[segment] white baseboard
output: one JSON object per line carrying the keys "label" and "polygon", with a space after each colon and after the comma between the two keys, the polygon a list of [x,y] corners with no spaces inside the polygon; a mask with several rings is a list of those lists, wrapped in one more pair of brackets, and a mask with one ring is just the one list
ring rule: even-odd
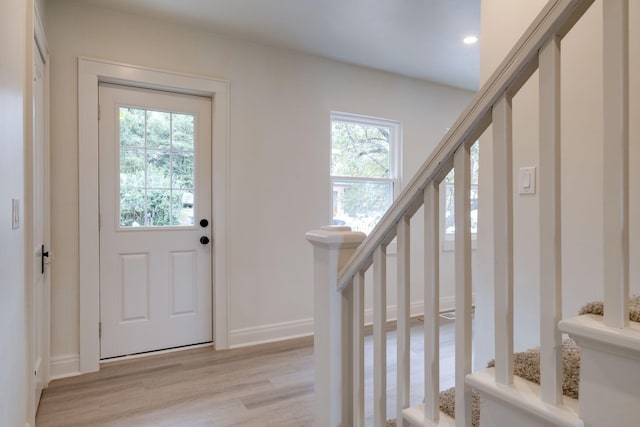
{"label": "white baseboard", "polygon": [[229,348],[235,348],[271,342],[311,335],[313,334],[313,318],[295,321],[272,324],[234,330],[230,331],[228,336]]}
{"label": "white baseboard", "polygon": [[[230,331],[228,336],[230,348],[235,348],[259,344],[312,335],[313,333],[313,318],[295,321],[278,323],[234,330]],[[454,309],[455,303],[455,297],[446,297],[440,299],[440,311],[450,311]],[[423,315],[424,301],[417,301],[410,304],[410,315],[413,317]],[[387,321],[397,320],[397,306],[387,306]],[[365,325],[373,324],[373,309],[370,308],[365,310]]]}
{"label": "white baseboard", "polygon": [[[424,304],[422,300],[417,302],[412,302],[410,305],[410,316],[413,317],[418,316],[423,314]],[[392,321],[397,320],[397,305],[391,305],[387,307],[387,315],[386,317],[387,321]],[[364,315],[364,321],[365,325],[369,325],[373,324],[373,308],[366,308]]]}
{"label": "white baseboard", "polygon": [[[451,296],[449,297],[440,298],[440,312],[444,312],[451,311],[455,310],[455,297]],[[475,300],[474,296],[471,300]]]}
{"label": "white baseboard", "polygon": [[52,357],[50,366],[51,380],[80,375],[80,365],[79,354],[70,354]]}

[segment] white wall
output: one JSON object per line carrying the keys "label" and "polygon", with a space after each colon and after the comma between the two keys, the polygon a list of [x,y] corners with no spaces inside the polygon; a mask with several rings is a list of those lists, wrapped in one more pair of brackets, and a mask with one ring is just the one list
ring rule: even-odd
{"label": "white wall", "polygon": [[24,426],[27,419],[28,365],[27,299],[24,278],[24,222],[17,231],[12,229],[11,212],[11,199],[18,199],[24,209],[24,120],[23,105],[25,93],[26,40],[27,2],[20,0],[3,0],[0,4],[0,55],[2,62],[0,69],[0,349],[0,425],[9,427]]}
{"label": "white wall", "polygon": [[[52,358],[78,354],[78,317],[78,215],[77,56],[86,56],[230,80],[230,153],[229,296],[228,307],[231,344],[259,337],[260,327],[273,328],[281,333],[310,327],[312,315],[312,247],[304,240],[304,232],[330,222],[330,191],[329,182],[330,140],[329,111],[336,110],[399,120],[403,123],[404,145],[404,177],[409,179],[471,97],[473,93],[339,63],[321,58],[246,42],[178,24],[97,8],[74,1],[58,0],[47,3],[47,27],[51,56],[52,244],[56,257],[52,280]],[[416,265],[416,281],[422,277],[421,263]],[[414,297],[421,300],[422,292],[417,290]]]}
{"label": "white wall", "polygon": [[[602,1],[598,0],[562,43],[562,205],[563,317],[575,316],[582,304],[603,297],[602,236],[602,151]],[[518,195],[514,195],[514,212],[515,346],[518,351],[539,344],[539,258],[538,195]],[[482,140],[480,189],[481,211],[478,250],[479,266],[477,290],[476,334],[474,344],[476,368],[481,368],[493,357],[492,224],[491,163],[490,159],[491,137],[488,131]],[[482,0],[482,17],[481,80],[486,81],[529,24],[545,4],[546,0],[515,2],[508,0]],[[638,76],[640,40],[637,33],[637,24],[640,19],[640,4],[631,1],[631,123],[631,198],[632,238],[631,281],[634,292],[640,290],[638,283],[638,223],[634,220],[640,211],[637,188],[633,183],[638,182],[639,142],[640,128],[636,120],[639,96],[637,74]],[[538,165],[538,79],[536,73],[513,101],[514,119],[514,178],[521,167]]]}

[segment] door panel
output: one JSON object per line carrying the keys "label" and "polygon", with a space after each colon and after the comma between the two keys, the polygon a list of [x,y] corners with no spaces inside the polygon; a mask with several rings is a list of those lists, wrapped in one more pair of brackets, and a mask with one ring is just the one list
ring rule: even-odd
{"label": "door panel", "polygon": [[171,305],[172,309],[171,316],[190,314],[194,313],[196,309],[197,280],[196,261],[196,251],[182,251],[180,252],[173,252],[170,254],[171,260],[170,266],[171,270],[170,279],[171,277]]}
{"label": "door panel", "polygon": [[122,316],[120,320],[122,322],[134,320],[148,320],[149,306],[149,279],[148,275],[149,267],[149,258],[148,254],[121,254],[122,282],[122,296],[120,297],[122,302]]}
{"label": "door panel", "polygon": [[49,351],[49,316],[50,294],[49,285],[50,281],[46,255],[49,243],[48,234],[49,205],[48,196],[48,169],[46,139],[46,87],[45,63],[36,44],[34,46],[33,117],[33,184],[32,219],[33,238],[30,243],[33,259],[33,293],[32,310],[33,332],[32,361],[34,376],[35,409],[37,408],[43,388],[47,385],[48,377]]}
{"label": "door panel", "polygon": [[211,220],[211,101],[207,98],[112,85],[99,85],[100,110],[99,136],[100,174],[100,281],[101,359],[212,341],[212,316],[211,245],[199,243],[202,236],[212,239],[210,226],[202,227],[199,219]]}

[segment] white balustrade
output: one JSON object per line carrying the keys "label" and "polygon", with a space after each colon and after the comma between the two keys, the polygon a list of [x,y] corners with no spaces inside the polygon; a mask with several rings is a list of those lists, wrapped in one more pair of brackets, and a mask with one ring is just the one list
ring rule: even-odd
{"label": "white balustrade", "polygon": [[[628,0],[604,0],[604,25],[604,274],[605,318],[602,327],[587,322],[562,320],[561,116],[560,85],[561,40],[589,7],[593,0],[553,0],[548,3],[511,52],[439,144],[368,237],[344,227],[327,227],[307,233],[307,238],[314,246],[314,338],[316,426],[365,426],[365,346],[365,272],[372,267],[373,321],[373,422],[376,427],[387,425],[387,246],[395,237],[397,244],[397,361],[396,406],[399,426],[453,426],[451,419],[440,413],[439,283],[440,228],[439,183],[453,166],[455,173],[455,344],[456,426],[471,427],[471,383],[494,402],[502,401],[545,420],[542,425],[583,425],[575,413],[562,402],[562,328],[592,343],[596,335],[615,341],[620,334],[620,352],[640,351],[640,328],[629,328],[629,79]],[[514,247],[512,98],[535,71],[539,69],[539,130],[540,332],[541,383],[538,395],[514,375]],[[470,205],[470,146],[489,126],[493,124],[493,228],[495,312],[495,368],[472,374],[472,293]],[[410,408],[410,256],[411,218],[420,207],[424,207],[424,404]],[[598,410],[589,407],[589,416],[598,420]],[[487,425],[500,425],[501,420],[492,420]]]}

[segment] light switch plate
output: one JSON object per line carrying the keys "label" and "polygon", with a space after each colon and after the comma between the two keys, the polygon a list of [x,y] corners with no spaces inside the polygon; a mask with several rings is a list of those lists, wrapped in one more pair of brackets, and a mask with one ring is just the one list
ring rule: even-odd
{"label": "light switch plate", "polygon": [[18,229],[20,226],[20,209],[19,200],[17,199],[12,199],[12,229]]}
{"label": "light switch plate", "polygon": [[519,194],[536,194],[536,167],[524,167],[519,169],[519,178],[518,182]]}

